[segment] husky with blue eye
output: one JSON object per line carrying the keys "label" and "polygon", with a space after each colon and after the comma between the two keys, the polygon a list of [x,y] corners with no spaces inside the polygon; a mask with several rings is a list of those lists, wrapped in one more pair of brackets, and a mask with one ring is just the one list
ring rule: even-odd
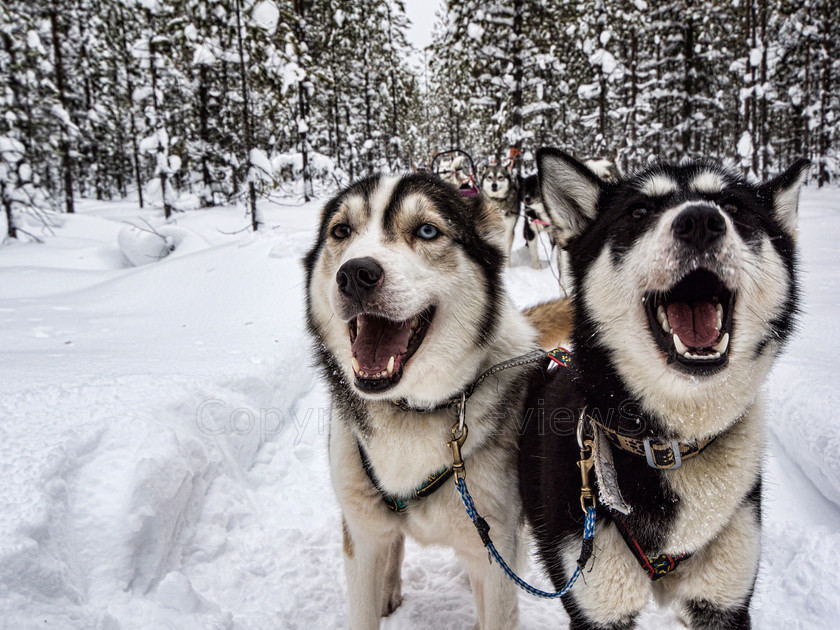
{"label": "husky with blue eye", "polygon": [[502,215],[479,197],[467,198],[436,176],[422,174],[393,177],[374,177],[352,184],[324,206],[315,244],[305,259],[308,326],[332,401],[328,450],[331,478],[343,518],[344,558],[349,604],[349,626],[354,629],[378,628],[380,617],[392,613],[401,602],[401,568],[405,535],[424,543],[452,547],[466,567],[477,606],[478,626],[481,630],[516,628],[518,623],[517,589],[497,566],[489,564],[487,552],[471,523],[452,480],[453,455],[449,448],[461,395],[471,391],[465,413],[469,434],[462,451],[475,500],[490,524],[497,547],[513,563],[520,554],[522,517],[517,481],[517,445],[529,370],[523,367],[504,370],[471,387],[481,373],[500,362],[520,355],[536,347],[536,332],[509,300],[503,289],[504,231]]}
{"label": "husky with blue eye", "polygon": [[553,148],[538,151],[540,193],[547,210],[569,227],[568,248],[574,285],[571,365],[536,378],[528,397],[519,463],[519,477],[524,509],[533,530],[541,562],[559,589],[574,571],[582,546],[581,474],[576,462],[589,452],[593,459],[592,482],[598,493],[593,559],[564,601],[573,629],[614,630],[631,628],[651,598],[671,604],[689,628],[742,629],[750,627],[749,605],[759,561],[761,481],[764,434],[760,387],[791,333],[797,311],[796,246],[798,197],[809,163],[802,159],[773,180],[757,185],[731,170],[709,162],[656,166],[613,182],[606,182],[577,160]]}

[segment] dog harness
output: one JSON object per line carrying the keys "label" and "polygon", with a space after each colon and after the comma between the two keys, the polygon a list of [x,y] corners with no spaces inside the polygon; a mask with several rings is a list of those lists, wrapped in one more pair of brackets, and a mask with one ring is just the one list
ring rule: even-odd
{"label": "dog harness", "polygon": [[650,556],[646,554],[639,543],[632,535],[631,531],[622,517],[615,515],[612,519],[623,539],[643,570],[647,572],[648,576],[651,581],[656,581],[660,579],[677,568],[680,562],[688,558],[693,554],[687,553],[677,555],[663,554],[656,556]]}

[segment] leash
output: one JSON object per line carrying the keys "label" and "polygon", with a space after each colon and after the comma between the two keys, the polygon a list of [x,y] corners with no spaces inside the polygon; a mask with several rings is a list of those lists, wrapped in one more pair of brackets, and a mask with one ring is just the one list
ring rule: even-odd
{"label": "leash", "polygon": [[[538,362],[547,356],[557,361],[552,355],[541,350],[536,350],[496,364],[483,372],[459,395],[430,408],[415,408],[403,399],[390,402],[402,410],[423,413],[436,411],[457,405],[459,409],[459,436],[463,434],[461,445],[466,438],[465,412],[466,402],[480,385],[489,377],[501,371]],[[411,501],[427,497],[443,486],[450,477],[459,470],[457,462],[452,466],[433,472],[409,495],[391,495],[383,489],[362,443],[357,438],[357,445],[364,471],[374,487],[379,493],[384,503],[393,513],[404,513],[408,508]],[[463,470],[463,461],[460,461],[460,470]]]}
{"label": "leash", "polygon": [[[466,412],[466,397],[462,394],[459,411],[459,420],[451,429],[453,440],[448,444],[453,454],[453,469],[455,476],[455,483],[464,504],[468,516],[475,527],[491,559],[496,561],[507,577],[521,589],[534,596],[546,599],[555,599],[565,596],[573,587],[594,550],[594,532],[596,513],[596,497],[589,480],[591,471],[594,465],[594,441],[583,436],[584,408],[577,425],[577,439],[580,450],[580,459],[577,463],[581,473],[581,507],[585,515],[582,548],[573,573],[565,585],[560,590],[552,592],[541,590],[527,583],[508,565],[495,546],[489,534],[490,527],[486,520],[478,513],[466,482],[466,471],[461,451],[468,434],[468,428],[465,422]],[[549,353],[540,353],[540,358],[548,356],[555,365],[566,366],[570,356],[566,350],[559,348]],[[504,365],[536,354],[531,353],[493,367],[493,373],[514,365]]]}
{"label": "leash", "polygon": [[[591,472],[594,466],[595,436],[587,438],[584,432],[587,421],[600,430],[605,428],[586,414],[586,406],[581,409],[576,426],[576,437],[580,451],[580,458],[577,463],[581,476],[580,506],[585,516],[581,552],[572,575],[562,588],[554,592],[544,591],[528,584],[508,565],[495,546],[489,534],[490,526],[478,512],[466,483],[466,471],[461,451],[469,432],[465,422],[467,398],[462,394],[459,410],[459,420],[451,429],[453,440],[448,444],[453,454],[453,465],[451,469],[455,476],[455,484],[464,504],[467,513],[489,554],[491,561],[495,560],[507,577],[521,589],[533,596],[548,599],[564,597],[573,587],[593,553],[597,497],[590,483]],[[662,554],[655,556],[647,555],[633,535],[623,518],[613,516],[612,520],[632,554],[651,581],[656,581],[674,571],[681,562],[691,557],[691,552],[676,555]],[[647,449],[646,455],[650,466],[657,469],[677,468],[680,464],[680,444],[662,445],[675,455],[676,462],[661,461]],[[558,348],[542,355],[550,359],[547,371],[552,371],[560,367],[567,367],[572,358],[566,349]],[[693,444],[689,457],[699,454],[711,441],[699,445]],[[504,363],[491,368],[494,373],[506,368]],[[650,449],[648,438],[644,443]]]}
{"label": "leash", "polygon": [[530,352],[499,363],[486,370],[460,394],[443,402],[431,407],[414,407],[403,398],[390,402],[404,411],[423,413],[433,412],[465,403],[483,381],[490,376],[500,371],[529,364],[538,362],[546,356],[546,352],[541,350],[535,350]]}

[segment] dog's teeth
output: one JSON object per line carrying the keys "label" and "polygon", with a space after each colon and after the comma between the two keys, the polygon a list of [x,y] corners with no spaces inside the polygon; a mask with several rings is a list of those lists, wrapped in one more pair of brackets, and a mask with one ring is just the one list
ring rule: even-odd
{"label": "dog's teeth", "polygon": [[713,347],[714,350],[722,354],[727,350],[730,337],[729,333],[725,333],[722,337],[718,344]]}
{"label": "dog's teeth", "polygon": [[688,348],[685,346],[676,333],[673,333],[673,340],[676,352],[681,356],[685,356],[688,352]]}
{"label": "dog's teeth", "polygon": [[415,316],[412,321],[411,324],[411,329],[414,330],[419,326],[419,317]]}
{"label": "dog's teeth", "polygon": [[707,354],[699,355],[687,352],[683,356],[686,358],[694,360],[714,360],[720,358],[720,353],[716,352],[712,354]]}
{"label": "dog's teeth", "polygon": [[351,362],[354,373],[359,374],[360,374],[361,370],[360,369],[360,365],[358,361],[355,357],[352,357],[352,358]]}
{"label": "dog's teeth", "polygon": [[657,309],[657,318],[664,332],[668,334],[672,334],[672,330],[670,326],[664,306],[660,305]]}
{"label": "dog's teeth", "polygon": [[356,334],[357,336],[361,334],[362,328],[362,319],[361,317],[357,318]]}
{"label": "dog's teeth", "polygon": [[395,356],[391,356],[389,359],[385,372],[389,375],[393,373],[395,365]]}
{"label": "dog's teeth", "polygon": [[716,323],[716,329],[719,330],[722,328],[723,309],[719,302],[716,306],[716,312],[717,316]]}

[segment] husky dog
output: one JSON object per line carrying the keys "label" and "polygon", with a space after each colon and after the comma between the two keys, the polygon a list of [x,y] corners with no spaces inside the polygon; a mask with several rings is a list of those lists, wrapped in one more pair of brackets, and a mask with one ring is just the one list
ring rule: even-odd
{"label": "husky dog", "polygon": [[[559,280],[562,287],[568,283],[565,277],[568,265],[566,260],[565,243],[568,238],[568,228],[560,216],[552,216],[543,203],[540,193],[537,174],[522,178],[520,185],[520,198],[526,220],[523,225],[523,233],[530,255],[532,268],[540,269],[537,233],[544,232],[548,235],[551,249],[555,254]],[[592,172],[605,181],[616,181],[621,175],[612,161],[602,158],[591,158],[583,162]]]}
{"label": "husky dog", "polygon": [[482,174],[480,181],[480,190],[486,201],[497,209],[504,222],[507,263],[510,267],[510,259],[514,237],[515,226],[519,215],[519,202],[517,188],[509,170],[499,165],[490,165]]}
{"label": "husky dog", "polygon": [[[634,176],[607,184],[570,155],[544,148],[537,155],[542,199],[552,214],[562,217],[569,230],[568,246],[576,291],[573,301],[573,352],[570,368],[550,372],[531,389],[526,407],[526,425],[521,443],[520,482],[524,510],[533,529],[541,562],[558,588],[571,576],[582,548],[581,474],[575,462],[592,452],[597,508],[593,561],[563,601],[575,629],[630,629],[652,595],[675,606],[683,622],[691,628],[750,628],[749,604],[758,567],[763,427],[759,388],[790,334],[797,310],[796,243],[798,195],[809,163],[802,159],[774,180],[756,185],[713,163],[654,166]],[[575,437],[576,427],[587,440],[583,454]]]}
{"label": "husky dog", "polygon": [[[331,478],[343,516],[344,557],[350,607],[349,626],[355,629],[378,627],[380,616],[390,614],[401,602],[400,568],[406,534],[423,543],[452,546],[468,570],[481,629],[516,627],[518,616],[516,589],[499,568],[488,563],[488,556],[451,480],[453,456],[448,445],[458,420],[456,402],[486,369],[536,347],[535,332],[506,296],[503,288],[502,219],[497,210],[477,198],[465,198],[435,176],[419,173],[394,177],[374,177],[352,184],[325,205],[315,245],[305,258],[308,326],[333,400],[328,447]],[[529,368],[511,368],[488,377],[470,395],[465,409],[469,434],[462,451],[476,504],[489,519],[494,541],[505,558],[515,559],[519,553],[522,518],[517,483],[517,429],[523,409]]]}

